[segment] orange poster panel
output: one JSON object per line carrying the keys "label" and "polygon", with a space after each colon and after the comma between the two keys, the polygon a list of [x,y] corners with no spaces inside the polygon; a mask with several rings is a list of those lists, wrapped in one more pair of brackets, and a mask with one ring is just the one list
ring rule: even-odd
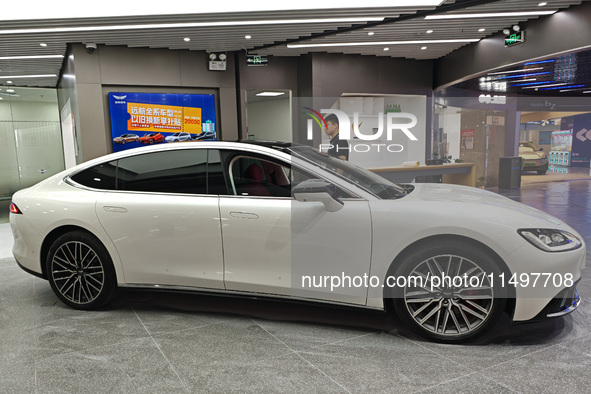
{"label": "orange poster panel", "polygon": [[184,113],[184,117],[183,121],[184,131],[193,134],[198,134],[202,132],[201,123],[201,108],[189,107],[183,107]]}
{"label": "orange poster panel", "polygon": [[[142,132],[157,132],[162,131],[179,132],[183,131],[183,107],[160,105],[137,103],[127,102],[127,110],[130,116],[128,123],[128,130]],[[199,108],[199,113],[202,111]]]}

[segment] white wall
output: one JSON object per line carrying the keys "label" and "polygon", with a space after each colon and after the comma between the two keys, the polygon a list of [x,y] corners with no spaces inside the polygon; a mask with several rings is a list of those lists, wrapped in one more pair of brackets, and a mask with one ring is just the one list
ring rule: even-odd
{"label": "white wall", "polygon": [[448,155],[451,155],[453,159],[460,159],[461,128],[461,113],[453,113],[440,116],[443,121],[440,125],[443,129],[443,133],[446,133],[447,137],[448,149]]}
{"label": "white wall", "polygon": [[290,101],[290,97],[251,102],[247,103],[247,114],[248,132],[249,138],[253,138],[257,140],[266,140],[292,142],[292,118]]}
{"label": "white wall", "polygon": [[[354,121],[353,114],[357,111],[361,125],[359,129],[361,134],[372,135],[379,126],[379,113],[383,115],[383,132],[381,138],[373,141],[367,141],[359,139],[353,139],[349,141],[351,149],[349,159],[352,162],[365,168],[399,166],[406,161],[418,161],[423,165],[425,160],[425,151],[427,130],[426,125],[427,112],[426,103],[426,97],[417,95],[365,95],[363,96],[350,96],[340,97],[332,108],[348,113],[352,126]],[[419,140],[413,142],[400,130],[395,130],[392,134],[392,139],[387,141],[386,126],[386,108],[394,105],[399,106],[400,112],[414,114],[417,119],[417,124],[408,130]],[[403,150],[399,152],[391,152],[387,150],[387,146],[393,146],[391,150],[398,150],[394,145],[402,146]],[[410,122],[403,119],[393,119],[402,123]],[[323,143],[328,143],[327,137],[323,135]],[[381,144],[379,148],[373,144]]]}

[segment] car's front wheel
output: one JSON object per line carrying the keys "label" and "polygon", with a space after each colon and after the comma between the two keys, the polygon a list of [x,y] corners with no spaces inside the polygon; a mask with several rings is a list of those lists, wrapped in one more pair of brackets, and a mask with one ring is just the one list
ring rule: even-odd
{"label": "car's front wheel", "polygon": [[83,231],[73,231],[63,235],[56,239],[50,248],[46,261],[46,269],[47,277],[54,292],[62,302],[71,307],[77,309],[89,310],[99,308],[107,304],[115,296],[117,289],[116,277],[111,259],[106,249],[100,241],[93,236]]}
{"label": "car's front wheel", "polygon": [[452,241],[450,242],[437,242],[407,254],[394,272],[394,276],[403,286],[391,292],[396,313],[404,323],[421,336],[441,342],[451,343],[464,341],[484,333],[498,321],[505,307],[506,297],[504,288],[497,283],[502,271],[494,259],[486,252],[469,244]]}
{"label": "car's front wheel", "polygon": [[539,175],[543,175],[546,174],[547,170],[537,170],[537,174]]}

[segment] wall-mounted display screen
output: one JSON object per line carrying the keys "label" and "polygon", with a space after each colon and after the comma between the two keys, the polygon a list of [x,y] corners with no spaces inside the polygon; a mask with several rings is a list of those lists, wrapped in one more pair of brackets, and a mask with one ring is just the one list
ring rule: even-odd
{"label": "wall-mounted display screen", "polygon": [[215,119],[215,96],[211,94],[176,94],[109,92],[109,97],[113,150],[115,152],[144,145],[190,141],[195,140],[217,140],[217,133]]}

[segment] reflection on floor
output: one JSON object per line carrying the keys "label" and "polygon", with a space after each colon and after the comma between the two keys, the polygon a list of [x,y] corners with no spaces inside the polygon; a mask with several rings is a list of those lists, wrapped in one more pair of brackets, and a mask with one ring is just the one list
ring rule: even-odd
{"label": "reflection on floor", "polygon": [[[591,380],[591,303],[586,301],[591,292],[589,267],[578,287],[583,299],[580,309],[568,316],[541,323],[513,326],[506,317],[488,336],[468,345],[443,345],[426,342],[408,332],[396,319],[379,313],[268,301],[154,292],[122,292],[114,305],[103,311],[81,312],[66,308],[56,299],[46,281],[30,276],[18,268],[9,252],[9,224],[0,224],[0,355],[0,386],[3,392],[229,392],[435,392],[439,393],[474,392],[588,392]],[[502,194],[555,215],[571,224],[591,244],[591,181],[569,181],[526,184],[521,189],[501,190]]]}

